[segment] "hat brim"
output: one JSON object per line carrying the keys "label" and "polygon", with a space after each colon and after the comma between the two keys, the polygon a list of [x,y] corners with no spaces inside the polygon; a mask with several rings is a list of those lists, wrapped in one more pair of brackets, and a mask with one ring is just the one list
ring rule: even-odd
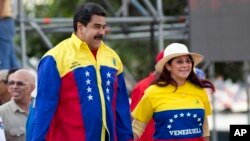
{"label": "hat brim", "polygon": [[195,53],[174,53],[176,54],[172,54],[167,56],[163,58],[155,65],[155,69],[156,71],[161,73],[163,69],[163,68],[168,61],[176,57],[186,55],[190,55],[192,58],[194,63],[194,67],[200,63],[203,59],[204,58],[201,54]]}

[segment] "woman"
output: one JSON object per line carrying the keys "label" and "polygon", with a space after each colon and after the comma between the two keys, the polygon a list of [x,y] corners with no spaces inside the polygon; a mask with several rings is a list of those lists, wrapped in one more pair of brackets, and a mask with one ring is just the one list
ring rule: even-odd
{"label": "woman", "polygon": [[154,141],[191,141],[198,141],[209,140],[209,132],[207,116],[211,114],[211,109],[207,94],[204,88],[209,88],[214,91],[214,87],[212,83],[206,80],[200,79],[194,74],[194,67],[202,61],[203,57],[202,55],[195,53],[190,53],[185,45],[178,43],[171,43],[164,51],[164,58],[157,63],[155,67],[160,74],[152,83],[152,85],[147,89],[142,99],[136,107],[132,114],[133,118],[133,130],[135,141],[143,132],[145,127],[150,119],[154,117],[155,123]]}

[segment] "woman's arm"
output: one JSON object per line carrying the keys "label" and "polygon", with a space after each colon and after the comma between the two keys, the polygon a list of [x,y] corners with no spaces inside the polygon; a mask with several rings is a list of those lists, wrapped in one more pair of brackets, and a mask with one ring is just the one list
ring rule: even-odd
{"label": "woman's arm", "polygon": [[133,132],[134,140],[134,141],[138,141],[136,140],[141,136],[144,131],[145,128],[147,124],[148,123],[144,123],[136,119],[134,119],[132,123]]}
{"label": "woman's arm", "polygon": [[208,124],[208,118],[206,117],[204,118],[203,129],[203,133],[204,141],[210,141],[210,132]]}

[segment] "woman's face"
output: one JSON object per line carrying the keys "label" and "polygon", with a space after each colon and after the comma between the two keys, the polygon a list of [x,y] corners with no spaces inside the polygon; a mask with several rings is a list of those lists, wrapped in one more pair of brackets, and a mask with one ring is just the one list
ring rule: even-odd
{"label": "woman's face", "polygon": [[192,68],[193,62],[190,56],[188,55],[184,55],[182,56],[178,56],[180,57],[173,58],[170,64],[168,63],[166,63],[166,66],[168,70],[169,72],[170,70],[171,76],[176,82],[182,81],[186,81],[186,80],[191,72],[193,67]]}

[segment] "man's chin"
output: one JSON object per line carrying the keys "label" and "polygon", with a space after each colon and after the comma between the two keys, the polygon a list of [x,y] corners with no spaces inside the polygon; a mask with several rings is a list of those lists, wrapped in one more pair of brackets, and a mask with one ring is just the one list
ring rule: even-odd
{"label": "man's chin", "polygon": [[94,44],[92,47],[92,49],[98,49],[100,47],[101,43],[97,43],[99,44]]}
{"label": "man's chin", "polygon": [[19,101],[20,98],[18,97],[13,97],[12,95],[12,99],[15,101]]}

